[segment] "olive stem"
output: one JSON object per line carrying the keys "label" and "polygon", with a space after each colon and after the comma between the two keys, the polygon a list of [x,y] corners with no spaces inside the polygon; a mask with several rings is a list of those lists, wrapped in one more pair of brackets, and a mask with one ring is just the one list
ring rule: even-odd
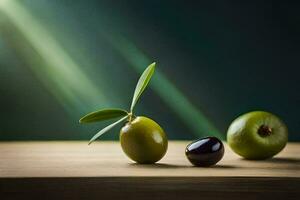
{"label": "olive stem", "polygon": [[128,121],[131,122],[134,116],[132,112],[128,113]]}

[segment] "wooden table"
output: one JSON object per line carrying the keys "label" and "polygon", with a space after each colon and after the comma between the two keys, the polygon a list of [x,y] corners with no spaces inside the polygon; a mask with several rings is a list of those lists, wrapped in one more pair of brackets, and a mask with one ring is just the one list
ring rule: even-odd
{"label": "wooden table", "polygon": [[194,199],[264,199],[300,199],[300,144],[294,143],[289,143],[283,152],[272,159],[261,161],[251,161],[242,159],[235,154],[226,146],[224,158],[214,167],[206,168],[199,168],[191,166],[184,154],[185,146],[190,142],[178,141],[171,141],[165,157],[158,163],[154,165],[141,165],[131,162],[123,153],[118,142],[96,142],[89,146],[84,142],[0,142],[0,199],[110,199]]}

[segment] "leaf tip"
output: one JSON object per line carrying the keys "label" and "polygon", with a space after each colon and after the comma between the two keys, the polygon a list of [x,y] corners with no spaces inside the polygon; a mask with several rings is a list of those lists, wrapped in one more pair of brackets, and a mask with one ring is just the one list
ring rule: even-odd
{"label": "leaf tip", "polygon": [[79,119],[79,123],[82,124],[84,124],[88,123],[88,122],[85,117],[83,117]]}
{"label": "leaf tip", "polygon": [[152,62],[154,63],[151,64],[149,65],[155,68],[156,64],[156,62]]}

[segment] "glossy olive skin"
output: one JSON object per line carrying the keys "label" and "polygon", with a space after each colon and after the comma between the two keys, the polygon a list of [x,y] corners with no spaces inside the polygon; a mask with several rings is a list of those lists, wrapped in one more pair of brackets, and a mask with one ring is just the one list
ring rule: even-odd
{"label": "glossy olive skin", "polygon": [[186,148],[185,153],[188,159],[193,165],[207,167],[215,164],[222,159],[222,158],[224,154],[224,148],[223,144],[218,138],[214,137],[206,137],[193,142],[189,144]]}
{"label": "glossy olive skin", "polygon": [[168,141],[165,133],[161,127],[154,121],[146,117],[140,116],[135,118],[130,122],[129,122],[121,129],[120,134],[120,142],[123,150],[128,157],[134,161],[141,164],[151,164],[156,162],[160,160],[165,154],[167,150],[168,146]]}

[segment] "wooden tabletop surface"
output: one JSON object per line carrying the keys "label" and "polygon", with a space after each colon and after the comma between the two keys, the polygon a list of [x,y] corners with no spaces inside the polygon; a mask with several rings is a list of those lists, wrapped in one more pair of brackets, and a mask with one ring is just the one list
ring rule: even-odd
{"label": "wooden tabletop surface", "polygon": [[174,141],[169,143],[168,151],[164,158],[155,165],[140,165],[133,162],[126,157],[118,142],[96,142],[89,146],[84,142],[4,142],[0,143],[0,177],[109,177],[132,176],[171,176],[198,177],[205,176],[238,177],[300,177],[300,144],[293,143],[289,143],[283,151],[272,159],[259,161],[244,160],[234,153],[225,144],[225,153],[223,159],[214,167],[205,168],[193,167],[186,158],[184,153],[185,147],[189,142],[182,142]]}
{"label": "wooden tabletop surface", "polygon": [[222,160],[215,166],[207,168],[193,167],[185,157],[184,150],[189,141],[169,141],[169,148],[165,157],[156,164],[150,165],[142,165],[136,164],[127,158],[117,142],[96,142],[89,146],[84,142],[69,141],[71,142],[59,141],[55,142],[0,142],[0,199],[24,199],[24,197],[35,199],[43,195],[45,199],[94,199],[104,198],[123,199],[124,195],[132,199],[194,199],[198,196],[204,199],[269,199],[297,199],[300,195],[300,143],[289,143],[283,151],[272,159],[257,161],[244,160],[234,153],[225,144],[225,154]]}

